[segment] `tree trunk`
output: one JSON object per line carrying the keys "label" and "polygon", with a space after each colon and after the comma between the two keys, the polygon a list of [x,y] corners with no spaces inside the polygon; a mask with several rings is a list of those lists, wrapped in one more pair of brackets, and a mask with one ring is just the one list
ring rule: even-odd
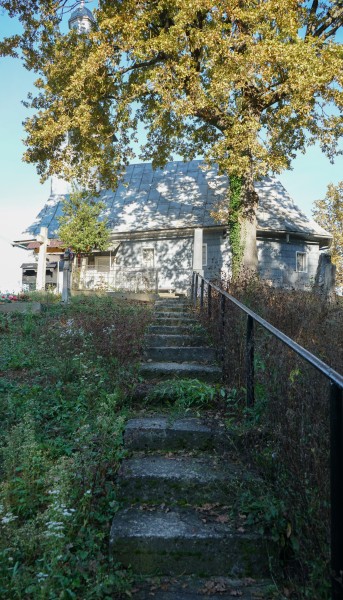
{"label": "tree trunk", "polygon": [[241,240],[243,251],[241,267],[241,270],[247,273],[256,273],[258,268],[257,245],[256,236],[257,222],[258,195],[256,192],[253,183],[253,178],[250,176],[244,178],[242,196],[241,230]]}

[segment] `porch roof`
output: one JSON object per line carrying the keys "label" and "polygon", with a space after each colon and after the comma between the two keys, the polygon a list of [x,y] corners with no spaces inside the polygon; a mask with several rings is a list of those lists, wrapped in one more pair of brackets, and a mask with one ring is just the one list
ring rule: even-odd
{"label": "porch roof", "polygon": [[[226,224],[215,221],[211,213],[220,202],[224,200],[228,184],[227,176],[219,175],[217,167],[205,168],[202,160],[196,160],[185,163],[181,161],[170,162],[162,169],[153,170],[150,163],[133,164],[128,166],[122,181],[116,189],[102,191],[101,198],[105,205],[103,216],[108,218],[109,226],[114,233],[142,232],[202,227],[212,227]],[[254,185],[259,196],[258,221],[258,230],[265,232],[281,231],[323,238],[329,240],[331,236],[315,222],[307,218],[295,204],[285,189],[276,178],[268,177]],[[48,227],[49,237],[55,237],[58,229],[58,217],[62,215],[62,195],[51,195],[47,203],[40,212],[35,221],[23,234],[32,238],[37,236],[41,227]]]}

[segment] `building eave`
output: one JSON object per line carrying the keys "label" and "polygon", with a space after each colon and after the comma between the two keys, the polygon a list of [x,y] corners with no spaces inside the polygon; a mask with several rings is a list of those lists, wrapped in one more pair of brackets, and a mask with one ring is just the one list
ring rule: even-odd
{"label": "building eave", "polygon": [[332,240],[332,236],[329,234],[325,236],[317,233],[312,232],[300,231],[291,231],[283,229],[277,230],[263,229],[257,228],[257,239],[281,239],[289,241],[294,240],[303,240],[309,243],[316,243],[321,246],[330,247]]}

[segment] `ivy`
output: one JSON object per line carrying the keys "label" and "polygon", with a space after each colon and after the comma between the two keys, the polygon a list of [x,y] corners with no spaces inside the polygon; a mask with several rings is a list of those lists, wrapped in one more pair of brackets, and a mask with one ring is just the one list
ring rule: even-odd
{"label": "ivy", "polygon": [[237,275],[240,269],[243,257],[244,248],[244,244],[242,240],[241,221],[241,212],[242,204],[241,200],[242,186],[242,178],[235,175],[230,175],[230,206],[228,220],[228,226],[230,246],[232,254],[232,273],[234,277]]}

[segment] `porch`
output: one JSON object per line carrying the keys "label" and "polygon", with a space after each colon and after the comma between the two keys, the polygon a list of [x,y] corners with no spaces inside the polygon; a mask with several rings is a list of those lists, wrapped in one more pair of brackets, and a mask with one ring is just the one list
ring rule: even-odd
{"label": "porch", "polygon": [[192,273],[192,269],[176,269],[171,273],[167,274],[163,268],[141,267],[131,267],[127,268],[114,264],[110,266],[97,266],[89,265],[77,266],[73,265],[72,274],[71,287],[72,291],[103,291],[107,292],[120,291],[134,293],[142,292],[145,293],[157,293],[162,291],[184,293],[189,289]]}

